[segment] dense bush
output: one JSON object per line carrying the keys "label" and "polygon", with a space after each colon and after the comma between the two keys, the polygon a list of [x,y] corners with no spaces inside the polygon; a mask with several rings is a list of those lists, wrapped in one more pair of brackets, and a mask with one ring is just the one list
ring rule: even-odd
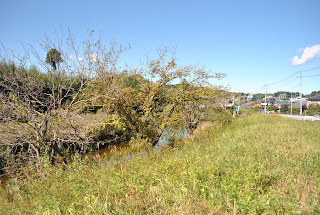
{"label": "dense bush", "polygon": [[289,109],[287,104],[284,104],[281,109],[281,112],[286,113],[287,113]]}
{"label": "dense bush", "polygon": [[128,126],[125,121],[118,117],[108,117],[100,122],[99,125],[95,125],[90,128],[89,132],[89,136],[91,136],[92,145],[91,146],[93,150],[95,150],[101,146],[104,147],[111,145],[113,145],[121,142],[130,140],[130,139],[134,134]]}
{"label": "dense bush", "polygon": [[[159,49],[155,57],[146,56],[146,62],[125,70],[121,69],[118,63],[121,54],[130,48],[112,42],[107,45],[103,44],[100,38],[93,39],[93,32],[89,33],[89,39],[77,46],[75,36],[68,32],[68,38],[52,41],[48,38],[38,45],[47,53],[46,58],[36,47],[29,52],[34,56],[9,56],[0,54],[0,111],[1,115],[0,150],[0,159],[9,160],[8,164],[16,163],[22,166],[28,161],[37,163],[38,171],[41,171],[41,156],[45,156],[53,164],[57,163],[57,157],[67,158],[74,153],[83,153],[94,145],[114,143],[134,137],[150,143],[154,148],[166,129],[179,126],[184,122],[190,135],[197,127],[207,103],[220,104],[225,94],[220,86],[213,86],[210,80],[224,78],[225,74],[213,73],[203,66],[179,65],[174,55],[165,48]],[[117,118],[99,125],[92,125],[84,118],[87,113],[97,113],[104,110]],[[220,121],[229,121],[228,115],[220,113],[215,117]],[[29,68],[25,65],[37,65]]]}
{"label": "dense bush", "polygon": [[28,162],[40,161],[40,156],[47,155],[50,160],[55,163],[58,156],[66,157],[75,152],[84,151],[88,140],[84,132],[82,132],[78,122],[75,122],[77,117],[75,112],[70,113],[72,104],[77,102],[77,92],[84,86],[79,77],[67,74],[63,71],[44,71],[34,66],[28,68],[23,64],[1,60],[0,65],[0,149],[1,168],[5,167],[10,171],[15,168]]}
{"label": "dense bush", "polygon": [[[295,114],[299,114],[300,112],[300,110],[294,107],[292,109],[292,113]],[[291,112],[291,108],[289,108],[289,112]]]}
{"label": "dense bush", "polygon": [[223,123],[230,123],[232,120],[232,109],[226,109],[219,107],[217,108],[207,109],[207,111],[203,115],[201,118],[202,121],[218,122]]}
{"label": "dense bush", "polygon": [[270,111],[275,111],[275,113],[278,109],[279,108],[275,105],[268,105],[267,110]]}
{"label": "dense bush", "polygon": [[320,114],[320,104],[309,104],[306,111],[306,114],[310,116]]}

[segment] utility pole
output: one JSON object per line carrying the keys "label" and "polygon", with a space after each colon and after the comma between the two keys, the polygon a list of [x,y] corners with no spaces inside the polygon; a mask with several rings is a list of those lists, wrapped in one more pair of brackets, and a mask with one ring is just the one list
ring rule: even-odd
{"label": "utility pole", "polygon": [[235,94],[233,97],[233,107],[232,105],[233,111],[233,115],[232,113],[234,119],[236,115],[235,104]]}
{"label": "utility pole", "polygon": [[302,116],[302,73],[300,70],[300,116]]}
{"label": "utility pole", "polygon": [[241,99],[241,94],[243,93],[240,92],[239,105],[239,109],[240,111]]}
{"label": "utility pole", "polygon": [[267,102],[266,98],[267,92],[267,85],[265,85],[266,89],[265,94],[265,103],[264,112],[266,115],[266,110]]}
{"label": "utility pole", "polygon": [[292,91],[291,93],[291,97],[290,101],[291,105],[291,116],[292,114]]}

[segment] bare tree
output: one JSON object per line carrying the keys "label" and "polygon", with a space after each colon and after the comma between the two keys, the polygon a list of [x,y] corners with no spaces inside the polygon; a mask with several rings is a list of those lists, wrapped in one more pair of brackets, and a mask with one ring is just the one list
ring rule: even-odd
{"label": "bare tree", "polygon": [[127,49],[120,46],[113,42],[106,46],[102,44],[101,37],[95,38],[93,32],[89,32],[89,39],[83,42],[80,46],[76,45],[76,40],[69,31],[67,40],[63,40],[63,35],[57,35],[54,41],[47,36],[38,43],[43,50],[30,46],[22,57],[15,56],[3,49],[0,57],[2,61],[0,68],[0,109],[3,123],[0,123],[0,155],[6,162],[10,160],[15,162],[29,160],[36,161],[40,171],[41,156],[45,156],[54,163],[58,156],[65,158],[71,153],[76,151],[81,153],[85,151],[90,141],[87,123],[81,111],[85,107],[100,96],[90,97],[83,94],[84,90],[91,87],[93,83],[97,84],[97,77],[105,83],[108,83],[108,87],[111,91],[116,85],[114,79],[118,72],[117,63],[121,53]]}

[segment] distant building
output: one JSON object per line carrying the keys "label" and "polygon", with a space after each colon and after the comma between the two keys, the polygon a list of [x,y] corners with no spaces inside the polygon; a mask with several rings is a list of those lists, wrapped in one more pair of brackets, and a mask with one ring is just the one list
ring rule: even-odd
{"label": "distant building", "polygon": [[262,104],[263,103],[267,103],[267,105],[275,104],[276,103],[276,99],[272,97],[268,97],[265,99],[264,97],[261,101],[261,106]]}
{"label": "distant building", "polygon": [[247,101],[255,101],[259,98],[253,95],[255,94],[249,94],[247,98]]}
{"label": "distant building", "polygon": [[247,101],[251,101],[253,99],[254,95],[253,94],[249,94],[247,98]]}
{"label": "distant building", "polygon": [[313,104],[320,104],[320,96],[316,96],[312,97],[306,100],[309,102],[307,103],[308,105]]}
{"label": "distant building", "polygon": [[307,98],[306,98],[296,97],[298,98],[293,98],[289,100],[294,103],[302,101],[302,103],[307,103],[308,102]]}
{"label": "distant building", "polygon": [[264,107],[270,105],[274,105],[276,103],[276,99],[271,96],[269,96],[265,99],[264,97],[261,101],[261,107]]}
{"label": "distant building", "polygon": [[290,96],[286,94],[280,94],[279,96],[279,100],[286,100],[290,99]]}

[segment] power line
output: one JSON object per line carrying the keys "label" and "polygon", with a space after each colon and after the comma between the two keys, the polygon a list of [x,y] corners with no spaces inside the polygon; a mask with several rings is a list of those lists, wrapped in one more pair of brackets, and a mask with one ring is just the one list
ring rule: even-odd
{"label": "power line", "polygon": [[[313,75],[307,76],[302,76],[301,74],[304,72],[314,71],[315,70],[320,69],[320,66],[316,67],[309,69],[298,71],[292,73],[288,76],[287,76],[284,78],[283,78],[279,81],[274,82],[266,85],[268,86],[272,86],[277,85],[284,82],[291,80],[292,78],[296,76],[296,74],[300,73],[300,76],[298,77],[311,77],[320,76],[320,74]],[[255,94],[259,92],[258,91],[265,88],[267,86],[265,85],[262,86],[256,90],[254,91],[250,91],[254,93],[251,94]],[[281,89],[283,87],[282,85]]]}
{"label": "power line", "polygon": [[319,83],[320,81],[309,81],[307,82],[303,82],[307,84],[315,83]]}
{"label": "power line", "polygon": [[284,82],[291,80],[297,73],[300,73],[300,80],[301,78],[300,83],[301,81],[300,86],[301,88],[302,83],[302,77],[311,77],[320,76],[320,74],[313,75],[307,76],[302,76],[302,73],[305,72],[313,71],[319,69],[320,69],[320,66],[319,66],[317,67],[316,67],[309,69],[298,71],[294,72],[288,76],[287,76],[279,81],[268,84],[268,86],[272,86],[277,85]]}
{"label": "power line", "polygon": [[310,69],[298,71],[295,73],[306,72],[315,70],[320,69],[320,65],[319,67],[315,67]]}
{"label": "power line", "polygon": [[287,81],[294,77],[297,73],[298,72],[295,72],[290,75],[280,80],[281,81],[274,82],[270,84],[267,85],[269,86],[276,85],[283,82]]}
{"label": "power line", "polygon": [[250,91],[254,93],[251,94],[257,94],[258,90],[259,92],[260,90],[265,88],[265,86],[263,86],[254,91]]}
{"label": "power line", "polygon": [[289,91],[293,89],[295,89],[299,87],[296,82],[290,82],[292,83],[282,85],[278,87],[275,88],[279,91]]}
{"label": "power line", "polygon": [[[267,85],[270,86],[275,85],[281,83],[285,81],[287,81],[292,78],[298,73],[306,72],[315,70],[320,69],[320,66],[316,67],[310,69],[299,71],[294,72],[288,76],[284,78],[279,81],[269,84]],[[316,76],[320,75],[320,74],[316,74],[318,75],[313,75]],[[302,76],[304,77],[308,77],[308,76]],[[309,77],[313,77],[314,76],[310,76]]]}
{"label": "power line", "polygon": [[318,74],[314,75],[304,76],[302,77],[311,77],[320,76],[320,74]]}

